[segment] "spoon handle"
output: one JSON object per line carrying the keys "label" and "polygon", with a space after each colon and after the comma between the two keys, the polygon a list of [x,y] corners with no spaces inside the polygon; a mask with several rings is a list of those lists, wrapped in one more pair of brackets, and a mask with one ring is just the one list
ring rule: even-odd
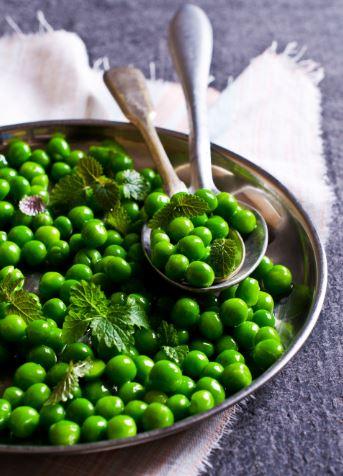
{"label": "spoon handle", "polygon": [[207,188],[216,191],[212,176],[210,143],[207,119],[207,91],[213,44],[213,34],[210,22],[204,11],[194,5],[186,4],[179,9],[171,21],[169,29],[169,47],[178,76],[183,88],[186,100],[190,127],[189,146],[190,150],[191,180],[192,189]]}
{"label": "spoon handle", "polygon": [[125,115],[140,131],[148,147],[158,171],[162,177],[168,195],[172,195],[181,191],[187,191],[185,184],[179,179],[170,162],[153,124],[153,118],[155,114],[144,76],[140,70],[130,67],[116,67],[104,73],[104,80],[109,90],[116,100]]}

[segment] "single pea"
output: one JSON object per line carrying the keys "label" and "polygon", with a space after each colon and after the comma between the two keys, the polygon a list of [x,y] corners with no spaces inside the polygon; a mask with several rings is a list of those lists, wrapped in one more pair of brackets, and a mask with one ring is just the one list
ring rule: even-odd
{"label": "single pea", "polygon": [[237,209],[231,217],[231,223],[233,227],[240,233],[244,235],[252,232],[256,227],[256,219],[255,215],[252,211],[245,209]]}
{"label": "single pea", "polygon": [[6,156],[9,164],[13,167],[19,167],[30,158],[31,154],[31,149],[28,143],[21,140],[15,139],[10,145]]}
{"label": "single pea", "polygon": [[268,326],[274,327],[275,325],[275,318],[273,313],[268,311],[264,309],[261,309],[254,312],[252,319],[257,325],[261,327]]}
{"label": "single pea", "polygon": [[212,234],[209,228],[208,228],[204,226],[200,226],[193,229],[192,234],[199,237],[203,242],[205,246],[207,246],[211,243],[212,239]]}
{"label": "single pea", "polygon": [[31,182],[33,178],[37,176],[42,175],[45,173],[44,168],[40,165],[34,162],[30,161],[27,161],[23,164],[22,164],[19,170],[19,174]]}
{"label": "single pea", "polygon": [[86,399],[87,398],[94,405],[103,397],[111,395],[111,393],[108,387],[100,380],[95,380],[97,381],[88,382],[83,388],[82,393]]}
{"label": "single pea", "polygon": [[0,267],[3,267],[11,265],[15,265],[19,262],[21,254],[21,253],[20,249],[16,243],[9,241],[4,242],[0,243]]}
{"label": "single pea", "polygon": [[50,271],[43,274],[40,279],[39,284],[39,292],[43,299],[50,299],[58,295],[61,287],[65,280],[64,276],[57,272]]}
{"label": "single pea", "polygon": [[121,291],[117,291],[111,295],[111,303],[114,304],[118,304],[122,305],[126,304],[127,298],[127,294]]}
{"label": "single pea", "polygon": [[136,243],[140,242],[140,235],[139,235],[136,233],[130,233],[126,235],[125,236],[123,240],[122,245],[127,251],[134,243]]}
{"label": "single pea", "polygon": [[55,228],[59,230],[61,238],[64,239],[68,238],[72,233],[73,229],[73,227],[71,221],[68,217],[61,215],[54,220],[53,224]]}
{"label": "single pea", "polygon": [[169,223],[168,228],[168,233],[173,242],[177,242],[191,233],[194,228],[194,226],[192,222],[189,218],[185,217],[176,217]]}
{"label": "single pea", "polygon": [[179,345],[184,345],[188,343],[189,341],[189,331],[185,329],[179,329],[177,332],[177,334]]}
{"label": "single pea", "polygon": [[152,262],[157,268],[162,269],[165,267],[168,261],[170,256],[174,253],[175,249],[174,245],[166,241],[160,241],[155,244],[152,249],[151,254],[151,258]]}
{"label": "single pea", "polygon": [[21,200],[24,196],[29,195],[31,190],[30,182],[24,177],[21,176],[17,176],[12,179],[10,187],[10,195],[13,200],[17,201]]}
{"label": "single pea", "polygon": [[140,172],[143,177],[149,182],[152,183],[153,181],[156,177],[156,172],[151,168],[148,167],[143,169]]}
{"label": "single pea", "polygon": [[292,285],[292,275],[289,269],[282,265],[275,265],[264,275],[263,281],[266,291],[276,297],[281,297],[290,293]]}
{"label": "single pea", "polygon": [[151,386],[155,389],[161,390],[165,392],[173,392],[179,383],[182,376],[180,368],[175,364],[167,360],[161,360],[156,362],[154,366],[150,372],[149,379]]}
{"label": "single pea", "polygon": [[86,206],[79,206],[72,208],[68,215],[68,217],[72,223],[74,229],[77,230],[81,230],[84,224],[89,221],[94,219],[94,215],[92,209]]}
{"label": "single pea", "polygon": [[32,240],[26,243],[25,243],[22,249],[22,257],[26,264],[33,267],[40,265],[45,259],[47,255],[47,250],[44,244],[37,240]]}
{"label": "single pea", "polygon": [[39,410],[47,399],[48,399],[51,393],[50,388],[46,384],[42,383],[36,383],[32,385],[25,391],[23,399],[23,404],[31,407],[37,410]]}
{"label": "single pea", "polygon": [[39,175],[33,178],[31,182],[31,195],[32,193],[32,188],[36,186],[38,186],[42,187],[43,190],[48,190],[49,184],[49,179],[48,175],[44,174],[43,175]]}
{"label": "single pea", "polygon": [[210,340],[215,340],[219,338],[223,333],[223,326],[218,314],[212,311],[208,311],[200,314],[199,326],[199,330],[202,335]]}
{"label": "single pea", "polygon": [[253,306],[257,303],[260,289],[258,281],[255,278],[247,277],[240,283],[237,290],[235,294],[236,297],[241,299],[245,301],[248,306]]}
{"label": "single pea", "polygon": [[71,167],[73,168],[74,167],[78,164],[79,160],[84,158],[86,157],[86,153],[82,150],[74,150],[72,151],[71,151],[69,156],[64,158],[65,163],[66,163]]}
{"label": "single pea", "polygon": [[29,387],[35,383],[40,383],[44,382],[46,376],[46,372],[44,368],[40,365],[32,362],[26,362],[17,368],[15,372],[13,381],[15,385],[26,391],[28,387]]}
{"label": "single pea", "polygon": [[49,429],[49,439],[51,444],[54,445],[70,446],[75,444],[79,442],[80,436],[80,428],[78,424],[74,422],[63,419],[53,424]]}
{"label": "single pea", "polygon": [[72,170],[70,166],[66,163],[61,162],[57,162],[52,165],[50,173],[51,178],[56,182],[57,182],[64,177],[70,174],[71,174]]}
{"label": "single pea", "polygon": [[158,337],[156,333],[151,329],[141,329],[135,332],[135,344],[138,350],[142,354],[146,354],[150,355],[154,354],[157,350],[159,345],[158,341]]}
{"label": "single pea", "polygon": [[77,280],[73,279],[69,279],[65,280],[60,289],[59,298],[67,305],[68,305],[70,301],[70,296],[73,289],[73,288],[77,287],[79,283]]}
{"label": "single pea", "polygon": [[57,363],[57,357],[55,351],[51,347],[44,345],[40,345],[31,349],[28,355],[29,361],[39,364],[46,370],[48,370]]}
{"label": "single pea", "polygon": [[64,346],[64,343],[62,339],[62,330],[57,327],[52,327],[50,333],[47,344],[52,348],[55,352],[60,353]]}
{"label": "single pea", "polygon": [[274,302],[273,298],[270,294],[263,291],[260,291],[258,296],[258,300],[253,309],[254,311],[261,310],[261,309],[266,310],[272,313],[274,308]]}
{"label": "single pea", "polygon": [[118,395],[126,405],[129,401],[142,399],[144,397],[145,393],[145,389],[140,383],[136,382],[126,382],[120,387],[118,391]]}
{"label": "single pea", "polygon": [[189,411],[191,415],[194,415],[205,412],[209,410],[214,407],[215,404],[214,399],[212,395],[209,391],[205,390],[199,390],[192,394],[189,410]]}
{"label": "single pea", "polygon": [[49,226],[53,224],[53,219],[49,211],[47,211],[39,213],[33,217],[32,218],[31,225],[31,229],[34,230],[38,229],[41,226]]}
{"label": "single pea", "polygon": [[69,157],[70,153],[70,147],[68,143],[64,138],[64,137],[56,135],[52,137],[49,141],[47,145],[47,151],[50,157],[55,161],[62,161],[68,157]]}
{"label": "single pea", "polygon": [[208,220],[208,217],[206,213],[204,213],[204,214],[192,217],[191,216],[191,220],[195,228],[196,227],[205,226]]}
{"label": "single pea", "polygon": [[145,394],[144,399],[144,401],[149,404],[152,403],[156,402],[159,403],[166,404],[168,397],[166,393],[159,390],[150,390]]}
{"label": "single pea", "polygon": [[253,358],[255,362],[260,368],[264,370],[274,364],[279,357],[283,354],[284,350],[282,345],[279,340],[274,339],[270,339],[262,340],[258,342],[254,350],[253,354]]}
{"label": "single pea", "polygon": [[78,264],[85,265],[92,269],[96,270],[98,269],[98,265],[100,261],[102,258],[101,254],[98,250],[94,249],[79,249],[74,257],[73,264]]}
{"label": "single pea", "polygon": [[108,165],[109,169],[114,173],[116,173],[123,170],[133,169],[133,161],[126,153],[122,152],[118,152],[110,151],[110,153]]}
{"label": "single pea", "polygon": [[7,424],[11,414],[11,406],[10,402],[3,398],[0,398],[0,431],[1,431],[7,427]]}
{"label": "single pea", "polygon": [[235,341],[232,337],[233,336],[223,335],[216,343],[216,353],[219,354],[223,351],[231,349],[238,350],[238,347],[236,342]]}
{"label": "single pea", "polygon": [[156,228],[154,231],[153,229],[150,236],[151,238],[151,246],[153,247],[154,245],[160,241],[165,241],[170,242],[170,237],[165,232],[161,231],[159,231],[155,233],[153,232],[157,231]]}
{"label": "single pea", "polygon": [[85,419],[94,414],[94,406],[90,401],[85,398],[76,398],[69,404],[66,411],[66,418],[77,423],[80,425],[84,422]]}
{"label": "single pea", "polygon": [[82,425],[81,430],[81,437],[84,442],[93,442],[100,441],[106,439],[108,425],[106,419],[100,416],[93,415],[86,418]]}
{"label": "single pea", "polygon": [[202,372],[209,362],[208,358],[203,352],[196,350],[191,350],[186,356],[183,363],[183,370],[186,375],[192,378],[198,378]]}
{"label": "single pea", "polygon": [[85,381],[92,381],[101,378],[105,371],[106,367],[106,365],[104,361],[100,359],[90,360],[90,367],[84,377]]}
{"label": "single pea", "polygon": [[255,339],[259,331],[259,326],[255,323],[251,321],[247,321],[235,327],[234,334],[236,340],[240,348],[246,351],[250,350],[254,347]]}
{"label": "single pea", "polygon": [[106,366],[106,373],[108,377],[112,384],[119,386],[126,382],[134,380],[137,370],[133,360],[129,356],[123,355],[118,355],[109,360]]}
{"label": "single pea", "polygon": [[221,375],[224,370],[224,366],[218,362],[209,362],[200,375],[201,379],[203,377],[209,377],[213,378],[217,380],[220,379]]}
{"label": "single pea", "polygon": [[104,252],[104,256],[117,256],[124,259],[126,258],[127,253],[126,251],[122,246],[114,244],[115,245],[110,245],[106,247]]}
{"label": "single pea", "polygon": [[138,262],[142,262],[145,258],[144,251],[141,243],[134,243],[129,249],[127,254],[129,262],[130,261],[132,261],[138,263]]}
{"label": "single pea", "polygon": [[138,218],[139,220],[140,213],[140,209],[138,203],[134,201],[127,201],[122,204],[122,205],[128,216],[131,221],[136,221]]}
{"label": "single pea", "polygon": [[169,257],[165,267],[165,272],[167,276],[171,279],[175,281],[179,281],[184,278],[189,265],[189,261],[187,257],[181,254],[174,254]]}
{"label": "single pea", "polygon": [[121,245],[123,241],[123,239],[119,232],[118,232],[115,230],[108,230],[107,233],[107,239],[104,246],[106,247],[112,245]]}
{"label": "single pea", "polygon": [[39,413],[35,409],[28,406],[19,406],[13,410],[11,414],[8,422],[9,428],[12,433],[15,437],[22,438],[26,438],[32,435],[38,427],[39,423]]}
{"label": "single pea", "polygon": [[46,430],[47,430],[54,424],[60,421],[65,419],[65,409],[61,404],[57,403],[52,405],[43,405],[39,412],[40,418],[40,426]]}
{"label": "single pea", "polygon": [[16,226],[10,229],[7,239],[15,243],[21,248],[24,244],[33,239],[33,233],[29,227],[22,225],[20,226]]}
{"label": "single pea", "polygon": [[69,245],[71,253],[77,253],[83,247],[83,243],[82,238],[80,233],[75,233],[70,237],[69,241]]}
{"label": "single pea", "polygon": [[27,327],[27,339],[30,346],[47,345],[50,335],[52,328],[50,324],[45,320],[39,319],[30,322]]}
{"label": "single pea", "polygon": [[143,415],[148,406],[149,405],[145,402],[140,400],[132,400],[125,406],[124,413],[134,419],[138,428],[142,428],[142,421]]}
{"label": "single pea", "polygon": [[142,355],[138,355],[132,358],[135,364],[137,371],[136,379],[140,382],[144,384],[147,380],[154,365],[154,361],[150,358],[148,356]]}
{"label": "single pea", "polygon": [[185,256],[191,261],[195,261],[200,260],[204,257],[205,253],[205,246],[201,238],[195,235],[188,235],[181,239],[178,243],[177,248],[179,252]]}
{"label": "single pea", "polygon": [[65,362],[73,361],[75,362],[79,361],[83,361],[87,359],[93,359],[94,355],[91,347],[84,343],[80,342],[74,342],[66,345],[61,356],[62,360]]}
{"label": "single pea", "polygon": [[190,398],[192,394],[195,390],[195,383],[193,379],[185,375],[183,375],[179,383],[176,388],[175,393],[184,395],[189,398]]}
{"label": "single pea", "polygon": [[79,281],[90,281],[93,275],[92,271],[90,267],[84,264],[74,264],[67,270],[66,275],[66,279],[71,279]]}
{"label": "single pea", "polygon": [[213,240],[222,238],[226,238],[229,232],[229,228],[228,224],[221,216],[215,215],[208,219],[206,226],[212,233]]}
{"label": "single pea", "polygon": [[254,341],[255,345],[256,345],[261,341],[269,339],[273,339],[279,342],[281,341],[278,333],[276,329],[272,327],[268,326],[264,326],[259,329],[255,336]]}
{"label": "single pea", "polygon": [[235,296],[236,292],[238,288],[238,284],[236,285],[234,285],[226,289],[221,292],[219,298],[221,302],[223,302],[228,299],[236,297]]}
{"label": "single pea", "polygon": [[23,339],[26,334],[27,325],[25,321],[21,316],[14,314],[8,314],[4,318],[0,320],[0,334],[1,338],[8,342],[19,342]]}
{"label": "single pea", "polygon": [[214,346],[212,342],[200,339],[194,339],[190,344],[190,350],[197,350],[203,353],[209,358],[213,356],[215,351]]}
{"label": "single pea", "polygon": [[8,181],[4,179],[0,179],[0,200],[3,200],[8,194],[10,190],[10,185]]}
{"label": "single pea", "polygon": [[253,274],[253,277],[259,280],[263,280],[264,276],[268,273],[267,272],[271,270],[273,266],[273,262],[268,256],[264,256],[255,270]]}
{"label": "single pea", "polygon": [[201,288],[205,288],[210,286],[214,283],[215,276],[214,272],[211,266],[204,262],[200,261],[193,261],[189,266],[186,272],[186,279],[188,283],[192,286]]}
{"label": "single pea", "polygon": [[33,151],[30,158],[31,161],[35,162],[40,165],[45,169],[50,165],[50,159],[47,153],[42,149],[37,149]]}
{"label": "single pea", "polygon": [[208,189],[202,188],[203,189],[198,189],[195,193],[196,197],[197,196],[206,202],[208,206],[210,212],[212,212],[217,208],[218,204],[218,200],[216,196],[212,191]]}
{"label": "single pea", "polygon": [[248,311],[248,307],[246,303],[242,299],[236,298],[232,298],[223,302],[220,308],[220,316],[222,321],[225,326],[235,326],[242,323],[247,319]]}
{"label": "single pea", "polygon": [[172,412],[166,405],[156,402],[150,404],[143,414],[142,422],[144,430],[147,431],[166,427],[171,426],[174,422],[174,416]]}
{"label": "single pea", "polygon": [[1,168],[0,169],[0,178],[2,178],[6,180],[10,183],[11,183],[12,179],[18,175],[18,171],[10,167],[3,167]]}
{"label": "single pea", "polygon": [[89,220],[83,225],[81,235],[82,239],[86,247],[91,248],[96,248],[104,245],[107,239],[107,231],[103,223],[102,223],[97,220]]}
{"label": "single pea", "polygon": [[227,221],[229,221],[234,213],[235,213],[238,207],[238,203],[236,199],[232,194],[225,192],[220,192],[217,196],[218,204],[215,210],[217,215],[221,216],[223,218]]}
{"label": "single pea", "polygon": [[95,409],[95,413],[104,417],[107,421],[117,415],[122,414],[124,410],[124,405],[123,401],[120,397],[116,396],[112,396],[108,395],[110,396],[105,396],[101,398],[96,402]]}
{"label": "single pea", "polygon": [[114,417],[108,422],[108,426],[107,435],[109,439],[126,438],[135,436],[137,433],[137,427],[134,419],[127,415],[119,415]]}
{"label": "single pea", "polygon": [[240,362],[236,362],[229,365],[225,368],[223,373],[221,377],[221,381],[229,394],[232,394],[250,385],[252,381],[252,377],[249,368],[245,364]]}
{"label": "single pea", "polygon": [[66,363],[59,362],[51,367],[47,373],[46,378],[46,382],[49,386],[53,387],[57,385],[65,376],[68,370],[68,364]]}
{"label": "single pea", "polygon": [[180,394],[176,394],[167,399],[167,405],[170,409],[174,415],[175,421],[178,421],[187,417],[189,414],[190,401],[189,400],[185,395]]}
{"label": "single pea", "polygon": [[214,400],[215,405],[218,405],[222,403],[225,399],[225,393],[224,389],[220,383],[214,378],[204,376],[206,377],[201,377],[198,381],[196,385],[196,391],[205,390],[209,391],[211,393]]}
{"label": "single pea", "polygon": [[104,269],[105,273],[112,282],[117,283],[121,283],[128,280],[130,278],[132,271],[130,264],[122,258],[113,256],[109,256]]}
{"label": "single pea", "polygon": [[65,304],[61,299],[57,298],[52,298],[45,302],[42,309],[45,317],[52,319],[60,326],[62,325],[65,317],[67,313],[67,308]]}
{"label": "single pea", "polygon": [[155,213],[166,205],[170,200],[168,196],[166,194],[158,192],[154,192],[150,194],[149,194],[145,200],[144,204],[144,208],[149,217],[152,217]]}
{"label": "single pea", "polygon": [[8,386],[5,390],[3,394],[3,398],[9,402],[11,406],[12,409],[16,408],[17,406],[21,405],[23,398],[24,394],[23,390],[18,387],[12,386]]}
{"label": "single pea", "polygon": [[216,362],[220,363],[224,368],[231,364],[236,363],[245,363],[245,359],[243,355],[239,352],[233,349],[229,349],[222,351],[216,358]]}
{"label": "single pea", "polygon": [[107,167],[109,164],[110,156],[114,155],[110,148],[103,146],[92,146],[90,147],[89,148],[89,154],[99,162],[102,166]]}
{"label": "single pea", "polygon": [[200,315],[200,309],[198,304],[195,300],[190,298],[185,297],[177,300],[173,307],[171,312],[171,316],[173,323],[180,328],[188,329],[198,322]]}

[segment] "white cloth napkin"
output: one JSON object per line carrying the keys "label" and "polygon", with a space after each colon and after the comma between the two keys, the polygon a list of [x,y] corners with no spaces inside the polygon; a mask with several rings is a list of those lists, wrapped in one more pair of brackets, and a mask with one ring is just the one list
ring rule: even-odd
{"label": "white cloth napkin", "polygon": [[[279,178],[300,200],[313,219],[323,240],[327,237],[332,193],[327,182],[322,146],[320,123],[321,117],[319,83],[323,77],[323,71],[315,62],[302,60],[295,44],[290,44],[283,53],[278,53],[274,44],[252,61],[239,77],[229,82],[227,87],[222,93],[209,89],[209,120],[212,140],[249,158]],[[63,31],[46,31],[39,34],[24,35],[20,33],[0,38],[0,125],[45,119],[92,118],[125,120],[102,82],[101,66],[106,65],[106,59],[99,60],[95,68],[90,68],[85,45],[76,34]],[[47,457],[40,459],[40,473],[44,474],[54,466],[56,475],[60,469],[65,474],[88,474],[96,469],[99,474],[185,476],[193,476],[206,466],[210,451],[217,445],[222,434],[230,425],[236,407],[213,418],[190,431],[150,444],[103,454],[51,460]],[[187,130],[184,102],[180,87],[175,84],[159,81],[150,81],[149,86],[157,111],[156,124],[170,129]]]}

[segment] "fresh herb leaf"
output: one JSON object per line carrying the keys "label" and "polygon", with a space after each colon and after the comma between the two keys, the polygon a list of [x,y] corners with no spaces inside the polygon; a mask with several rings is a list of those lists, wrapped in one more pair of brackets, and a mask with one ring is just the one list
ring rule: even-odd
{"label": "fresh herb leaf", "polygon": [[65,402],[70,399],[74,398],[74,394],[78,387],[79,383],[79,379],[85,376],[90,370],[92,365],[91,361],[86,359],[86,360],[75,363],[71,361],[65,376],[58,383],[54,388],[48,399],[45,401],[44,405],[53,405],[60,402]]}
{"label": "fresh herb leaf", "polygon": [[32,294],[21,288],[22,284],[22,279],[14,280],[9,273],[3,280],[0,285],[0,301],[7,303],[6,314],[16,314],[20,316],[28,323],[34,320],[44,318],[41,310],[41,306],[38,300],[36,300]]}
{"label": "fresh herb leaf", "polygon": [[77,174],[70,174],[60,179],[53,189],[50,195],[50,205],[53,207],[69,208],[84,203],[86,199],[86,185],[82,177]]}
{"label": "fresh herb leaf", "polygon": [[168,358],[168,359],[172,361],[178,365],[182,365],[183,362],[189,351],[189,347],[186,345],[179,345],[175,347],[169,346],[162,346],[162,348],[161,348],[165,353]]}
{"label": "fresh herb leaf", "polygon": [[179,341],[177,331],[174,326],[174,325],[169,323],[166,321],[162,321],[158,329],[158,333],[160,342],[162,346],[171,346],[173,347],[178,345]]}
{"label": "fresh herb leaf", "polygon": [[149,187],[148,183],[142,175],[138,172],[134,170],[129,170],[129,169],[122,172],[122,178],[121,182],[123,195],[127,199],[131,198],[135,200],[139,200],[141,201],[145,199],[149,191]]}
{"label": "fresh herb leaf", "polygon": [[118,202],[113,208],[105,217],[105,223],[110,227],[114,228],[122,234],[126,234],[131,223],[131,221],[124,207]]}
{"label": "fresh herb leaf", "polygon": [[82,177],[86,185],[92,185],[99,177],[103,175],[103,169],[101,165],[98,161],[91,157],[85,157],[80,159],[77,165],[76,170],[78,175]]}
{"label": "fresh herb leaf", "polygon": [[243,251],[242,246],[237,234],[231,230],[228,239],[217,239],[212,242],[210,254],[210,263],[214,271],[216,278],[225,278],[238,268],[243,258]]}
{"label": "fresh herb leaf", "polygon": [[46,209],[44,202],[42,197],[38,195],[34,195],[32,196],[26,196],[22,198],[19,202],[19,210],[24,214],[30,216],[34,216],[45,211]]}
{"label": "fresh herb leaf", "polygon": [[108,178],[102,176],[98,178],[96,182],[93,182],[92,187],[93,192],[95,200],[101,208],[108,211],[116,207],[120,201],[120,190],[116,182]]}
{"label": "fresh herb leaf", "polygon": [[170,202],[157,212],[149,222],[149,226],[152,228],[166,228],[169,223],[176,217],[183,216],[190,218],[208,212],[209,210],[208,204],[198,196],[185,193],[179,193],[173,196],[172,195]]}
{"label": "fresh herb leaf", "polygon": [[115,347],[118,352],[128,352],[134,344],[134,337],[133,339],[134,328],[127,322],[120,317],[115,315],[111,315],[106,318],[97,318],[92,321],[91,326],[92,338],[97,346],[101,348],[104,346],[111,348]]}

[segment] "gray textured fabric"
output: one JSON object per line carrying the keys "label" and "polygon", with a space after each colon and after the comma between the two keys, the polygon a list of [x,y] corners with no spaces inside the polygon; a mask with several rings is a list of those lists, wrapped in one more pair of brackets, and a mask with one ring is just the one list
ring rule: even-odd
{"label": "gray textured fabric", "polygon": [[[274,380],[259,391],[238,416],[230,433],[221,440],[222,449],[214,451],[211,457],[212,468],[207,471],[211,475],[298,475],[311,475],[342,474],[339,432],[342,419],[342,346],[340,340],[341,333],[342,275],[342,192],[343,162],[342,158],[343,106],[342,78],[343,74],[342,45],[343,2],[339,0],[245,0],[203,0],[196,3],[204,7],[214,25],[215,43],[212,71],[216,78],[215,86],[223,88],[229,75],[235,76],[248,64],[249,60],[267,47],[275,38],[282,47],[293,39],[308,47],[310,57],[322,63],[326,71],[326,77],[321,86],[323,94],[323,133],[329,178],[337,193],[331,237],[327,247],[330,274],[328,295],[319,322],[304,348]],[[107,54],[112,65],[132,63],[148,73],[149,61],[157,61],[157,75],[166,79],[173,79],[171,64],[166,51],[165,34],[168,21],[181,1],[177,0],[32,0],[25,2],[18,0],[0,0],[1,16],[12,15],[25,33],[35,29],[35,13],[37,9],[43,9],[48,20],[54,27],[77,31],[86,43],[92,60]],[[4,20],[0,20],[0,33],[10,31]]]}

